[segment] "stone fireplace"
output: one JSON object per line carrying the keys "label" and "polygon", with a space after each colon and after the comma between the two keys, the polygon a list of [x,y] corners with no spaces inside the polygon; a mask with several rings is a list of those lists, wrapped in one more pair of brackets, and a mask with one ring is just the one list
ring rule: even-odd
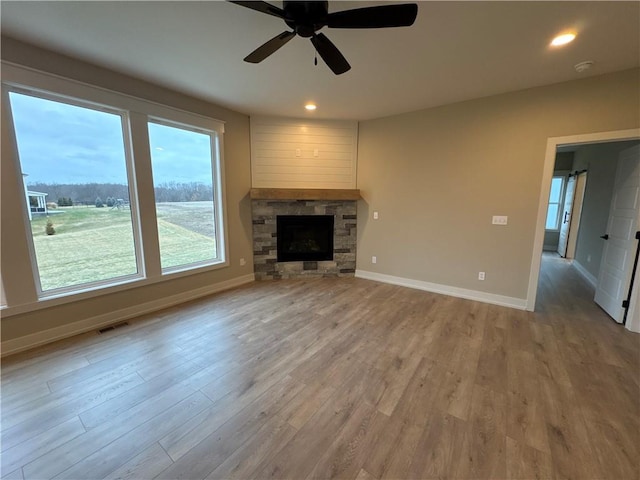
{"label": "stone fireplace", "polygon": [[357,200],[359,196],[359,190],[251,189],[253,234],[254,268],[256,280],[267,279],[292,278],[306,276],[354,276],[356,267]]}

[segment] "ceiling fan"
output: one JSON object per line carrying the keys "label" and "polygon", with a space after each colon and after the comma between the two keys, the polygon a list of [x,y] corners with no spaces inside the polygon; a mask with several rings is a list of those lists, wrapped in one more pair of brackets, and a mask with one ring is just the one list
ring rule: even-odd
{"label": "ceiling fan", "polygon": [[285,31],[268,41],[244,58],[244,62],[259,63],[282,47],[296,35],[310,39],[316,51],[335,74],[338,75],[347,72],[351,67],[345,58],[333,43],[322,33],[316,33],[324,27],[348,29],[346,28],[365,29],[410,26],[416,19],[418,8],[417,4],[397,4],[367,7],[328,13],[328,1],[283,1],[283,9],[262,1],[230,1],[232,3],[283,19],[293,31]]}

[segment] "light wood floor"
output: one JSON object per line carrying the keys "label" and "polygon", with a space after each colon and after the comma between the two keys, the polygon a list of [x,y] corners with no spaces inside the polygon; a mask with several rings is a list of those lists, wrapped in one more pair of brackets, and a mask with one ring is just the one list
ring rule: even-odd
{"label": "light wood floor", "polygon": [[528,479],[638,479],[640,458],[640,338],[612,322],[591,300],[593,294],[571,267],[545,255],[538,312],[534,314],[357,279],[327,279],[261,282],[145,317],[121,329],[102,334],[87,334],[5,359],[2,365],[2,478],[193,478],[338,478],[366,480],[375,478]]}

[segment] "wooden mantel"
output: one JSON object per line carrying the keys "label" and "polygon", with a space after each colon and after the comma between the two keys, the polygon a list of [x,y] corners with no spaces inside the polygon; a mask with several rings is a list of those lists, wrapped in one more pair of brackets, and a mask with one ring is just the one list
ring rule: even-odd
{"label": "wooden mantel", "polygon": [[357,200],[361,198],[359,189],[292,189],[270,188],[252,188],[250,191],[250,198],[257,200]]}

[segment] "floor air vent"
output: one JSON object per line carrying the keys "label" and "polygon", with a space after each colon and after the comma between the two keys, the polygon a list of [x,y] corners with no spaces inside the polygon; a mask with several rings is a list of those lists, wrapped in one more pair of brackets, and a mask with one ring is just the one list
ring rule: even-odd
{"label": "floor air vent", "polygon": [[100,334],[120,328],[127,326],[128,326],[128,322],[123,322],[115,324],[103,328],[98,330],[99,335]]}

